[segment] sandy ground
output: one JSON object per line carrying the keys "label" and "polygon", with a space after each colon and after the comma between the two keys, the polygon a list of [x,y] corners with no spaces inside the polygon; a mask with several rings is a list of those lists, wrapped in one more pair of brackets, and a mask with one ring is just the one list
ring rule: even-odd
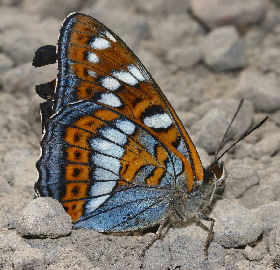
{"label": "sandy ground", "polygon": [[[0,269],[220,269],[276,269],[280,267],[280,96],[280,2],[275,0],[238,0],[234,1],[224,0],[211,1],[205,0],[158,0],[154,1],[142,0],[93,1],[65,0],[58,1],[50,0],[0,0],[0,217]],[[34,70],[31,63],[35,50],[42,45],[55,44],[61,24],[65,16],[72,11],[78,11],[94,16],[120,35],[141,59],[171,102],[198,148],[204,167],[210,163],[226,128],[241,98],[246,98],[244,105],[228,137],[229,145],[244,132],[267,115],[271,116],[266,123],[238,145],[223,158],[228,174],[222,199],[217,200],[209,214],[216,219],[214,238],[209,249],[209,260],[204,259],[203,248],[209,224],[204,222],[194,222],[182,228],[170,228],[167,233],[148,250],[144,259],[139,256],[143,248],[152,239],[155,229],[136,235],[108,235],[89,230],[71,230],[71,222],[60,206],[53,200],[43,198],[35,200],[33,186],[38,177],[35,164],[40,152],[41,131],[39,109],[40,98],[35,94],[34,85],[51,81],[57,73],[54,65]],[[22,237],[29,230],[34,237]]]}

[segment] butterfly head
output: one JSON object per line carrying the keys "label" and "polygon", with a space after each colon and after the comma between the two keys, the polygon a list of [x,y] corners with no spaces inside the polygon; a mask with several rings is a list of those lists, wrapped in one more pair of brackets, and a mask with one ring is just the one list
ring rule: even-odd
{"label": "butterfly head", "polygon": [[217,193],[221,194],[224,190],[225,184],[226,175],[226,171],[224,165],[224,164],[225,163],[216,161],[213,163],[205,169],[205,177],[203,181],[203,185],[208,192],[205,191],[205,197],[208,197],[206,193],[211,193],[209,200],[209,205],[212,202],[214,194]]}
{"label": "butterfly head", "polygon": [[213,163],[205,169],[205,178],[203,182],[205,184],[210,183],[214,183],[219,186],[224,184],[226,176],[226,170],[225,172],[224,162],[220,162],[216,161]]}

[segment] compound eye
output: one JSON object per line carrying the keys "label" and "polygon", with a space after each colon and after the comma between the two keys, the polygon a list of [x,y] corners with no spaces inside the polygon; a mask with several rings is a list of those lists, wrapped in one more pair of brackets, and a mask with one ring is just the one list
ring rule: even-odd
{"label": "compound eye", "polygon": [[217,180],[224,178],[225,173],[224,170],[224,166],[222,162],[219,164],[215,164],[211,167],[211,171],[213,172],[216,177]]}

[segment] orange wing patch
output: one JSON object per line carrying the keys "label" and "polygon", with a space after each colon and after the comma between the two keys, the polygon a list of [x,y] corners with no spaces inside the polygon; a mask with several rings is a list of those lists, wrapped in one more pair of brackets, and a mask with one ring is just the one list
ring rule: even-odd
{"label": "orange wing patch", "polygon": [[62,203],[65,210],[72,218],[73,222],[76,222],[83,214],[85,202],[84,200],[78,200],[80,201],[76,201],[66,202]]}
{"label": "orange wing patch", "polygon": [[136,174],[140,169],[142,166],[150,164],[156,166],[158,166],[155,159],[144,149],[140,147],[139,146],[136,142],[131,139],[129,139],[127,144],[126,145],[126,151],[121,161],[121,169],[120,173],[121,179],[125,179],[127,181],[120,180],[118,181],[118,185],[126,185],[133,182]]}
{"label": "orange wing patch", "polygon": [[89,163],[89,159],[90,151],[88,150],[82,149],[75,147],[69,147],[66,149],[67,155],[67,159],[69,162],[84,163]]}
{"label": "orange wing patch", "polygon": [[154,170],[152,175],[149,177],[145,179],[146,184],[149,185],[153,186],[158,185],[160,184],[160,180],[161,180],[166,170],[166,168],[165,163],[168,157],[168,153],[166,151],[162,146],[158,145],[156,148],[156,158],[162,165],[163,163],[164,168],[158,168]]}
{"label": "orange wing patch", "polygon": [[65,132],[65,142],[69,144],[87,149],[91,149],[90,148],[88,144],[88,139],[89,139],[91,135],[89,132],[76,128],[71,127],[67,127],[66,131]]}
{"label": "orange wing patch", "polygon": [[68,183],[66,187],[66,189],[65,194],[62,200],[65,201],[72,200],[76,200],[83,199],[87,197],[87,192],[89,185],[89,183]]}
{"label": "orange wing patch", "polygon": [[65,180],[68,181],[89,181],[90,179],[90,167],[87,165],[75,164],[71,164],[71,163],[66,165],[65,174]]}
{"label": "orange wing patch", "polygon": [[101,109],[99,110],[98,110],[94,112],[94,116],[99,118],[105,121],[106,121],[110,122],[119,118],[119,115],[116,113],[110,110],[105,109]]}
{"label": "orange wing patch", "polygon": [[96,133],[103,124],[104,126],[104,122],[100,121],[100,120],[95,118],[95,117],[88,115],[81,117],[79,120],[74,123],[74,127],[75,126],[84,130],[88,131],[92,133]]}

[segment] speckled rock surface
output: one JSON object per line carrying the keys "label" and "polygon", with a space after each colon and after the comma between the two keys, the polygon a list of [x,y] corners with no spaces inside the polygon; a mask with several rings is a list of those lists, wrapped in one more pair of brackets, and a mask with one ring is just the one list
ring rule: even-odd
{"label": "speckled rock surface", "polygon": [[202,46],[203,56],[205,63],[215,71],[225,71],[243,68],[246,66],[247,61],[245,55],[244,49],[243,42],[240,38],[236,29],[232,26],[224,26],[211,31],[205,38]]}
{"label": "speckled rock surface", "polygon": [[41,197],[32,201],[23,209],[22,214],[16,223],[16,230],[20,235],[25,236],[41,238],[47,237],[54,238],[63,236],[71,234],[72,220],[70,216],[65,212],[61,204],[57,201],[52,198],[45,197]]}
{"label": "speckled rock surface", "polygon": [[273,260],[274,266],[275,268],[279,268],[280,266],[280,222],[278,222],[277,226],[272,230],[269,236],[269,247]]}
{"label": "speckled rock surface", "polygon": [[255,108],[257,110],[268,112],[279,109],[280,107],[280,93],[278,87],[279,83],[276,74],[273,73],[263,74],[258,71],[248,69],[244,71],[240,74],[239,81],[236,87],[236,90],[238,97],[252,100]]}
{"label": "speckled rock surface", "polygon": [[[279,47],[280,25],[280,2],[260,0],[199,0],[157,1],[119,0],[60,1],[59,6],[56,1],[12,0],[0,0],[0,200],[0,269],[14,269],[184,269],[205,270],[242,269],[272,270],[279,266],[280,174],[280,147],[279,143],[280,125],[280,52]],[[155,228],[135,234],[118,235],[104,234],[85,229],[73,230],[70,218],[58,203],[50,199],[35,199],[33,185],[38,177],[34,162],[39,158],[41,131],[39,105],[42,100],[35,94],[34,85],[50,81],[55,78],[57,71],[54,65],[36,69],[31,64],[33,55],[38,46],[56,43],[60,26],[65,16],[71,11],[80,11],[96,17],[118,34],[134,51],[151,73],[176,110],[192,139],[196,144],[204,166],[208,166],[214,159],[214,154],[241,98],[246,100],[227,137],[225,149],[256,123],[260,122],[266,115],[270,116],[268,121],[223,157],[227,173],[226,186],[222,198],[218,198],[208,214],[215,219],[214,236],[209,248],[209,257],[206,261],[203,250],[210,222],[195,221],[180,227],[172,227],[147,252],[144,258],[139,257],[141,252],[154,236]],[[205,46],[205,40],[212,36],[211,45]],[[221,42],[213,35],[218,32]]]}
{"label": "speckled rock surface", "polygon": [[263,231],[263,225],[261,220],[255,212],[250,211],[241,205],[225,199],[217,202],[211,214],[216,219],[215,226],[215,241],[225,247],[231,248],[232,247],[246,246],[246,245],[256,241]]}

